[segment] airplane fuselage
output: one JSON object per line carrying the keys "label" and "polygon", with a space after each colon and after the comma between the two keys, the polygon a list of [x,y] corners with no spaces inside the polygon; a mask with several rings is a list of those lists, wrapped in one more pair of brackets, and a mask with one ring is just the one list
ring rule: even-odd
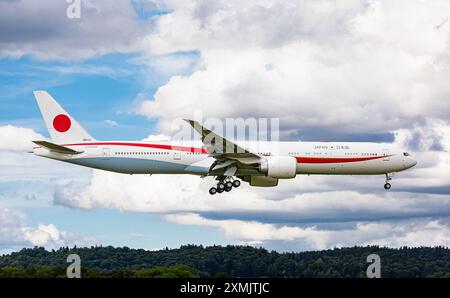
{"label": "airplane fuselage", "polygon": [[273,187],[278,185],[279,179],[293,179],[299,174],[357,175],[386,175],[385,189],[390,189],[390,174],[413,167],[417,163],[408,153],[387,144],[348,142],[241,142],[229,140],[208,129],[196,120],[184,119],[201,137],[201,141],[173,141],[145,142],[97,141],[45,91],[35,91],[34,93],[52,141],[40,140],[32,141],[39,146],[32,148],[36,155],[87,167],[125,174],[187,174],[216,177],[217,185],[208,189],[211,195],[229,191],[240,186],[241,180],[254,187]]}
{"label": "airplane fuselage", "polygon": [[[132,174],[190,174],[206,176],[209,172],[214,160],[200,142],[192,142],[174,143],[165,141],[159,142],[142,142],[104,141],[100,142],[85,142],[60,145],[83,153],[75,155],[56,153],[41,147],[34,148],[34,154],[92,168],[121,173]],[[296,158],[296,174],[372,175],[398,172],[412,167],[417,163],[409,154],[388,144],[349,142],[260,142],[244,144],[249,150],[263,156],[290,156]],[[256,173],[248,173],[244,168],[236,172],[236,176]]]}

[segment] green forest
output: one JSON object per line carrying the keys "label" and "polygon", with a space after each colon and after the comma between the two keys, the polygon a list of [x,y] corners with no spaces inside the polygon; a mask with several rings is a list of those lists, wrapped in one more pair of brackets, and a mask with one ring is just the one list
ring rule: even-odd
{"label": "green forest", "polygon": [[57,250],[48,251],[41,247],[23,249],[0,257],[0,277],[41,277],[45,278],[66,277],[66,269],[69,264],[65,261],[69,254],[78,254],[81,259],[81,277],[94,278],[134,278],[157,277],[291,277],[312,278],[335,277],[352,277],[365,278],[368,264],[366,259],[369,254],[378,254],[381,259],[381,277],[388,278],[410,277],[414,278],[431,277],[450,277],[450,249],[443,247],[424,247],[412,248],[404,247],[397,249],[374,246],[341,248],[318,251],[296,252],[281,253],[264,249],[247,246],[208,246],[186,245],[176,249],[164,249],[156,251],[149,251],[142,249],[131,249],[127,247],[116,248],[111,246],[101,246],[81,248],[63,247]]}

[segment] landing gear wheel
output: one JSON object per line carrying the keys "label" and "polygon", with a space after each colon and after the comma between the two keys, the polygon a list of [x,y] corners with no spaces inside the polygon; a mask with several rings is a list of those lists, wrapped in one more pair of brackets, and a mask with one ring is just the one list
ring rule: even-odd
{"label": "landing gear wheel", "polygon": [[217,189],[217,192],[220,193],[224,192],[224,189]]}
{"label": "landing gear wheel", "polygon": [[222,190],[223,191],[226,187],[224,183],[223,182],[219,182],[217,185],[217,190]]}
{"label": "landing gear wheel", "polygon": [[231,181],[229,181],[225,183],[226,188],[230,188],[231,189],[233,185]]}
{"label": "landing gear wheel", "polygon": [[225,190],[225,192],[228,192],[232,190],[232,187],[226,187]]}
{"label": "landing gear wheel", "polygon": [[213,195],[217,193],[217,189],[215,187],[211,187],[209,190],[210,195]]}
{"label": "landing gear wheel", "polygon": [[391,188],[391,184],[390,183],[386,183],[384,186],[385,189],[387,190]]}
{"label": "landing gear wheel", "polygon": [[239,180],[234,180],[232,184],[235,188],[239,187],[241,183]]}

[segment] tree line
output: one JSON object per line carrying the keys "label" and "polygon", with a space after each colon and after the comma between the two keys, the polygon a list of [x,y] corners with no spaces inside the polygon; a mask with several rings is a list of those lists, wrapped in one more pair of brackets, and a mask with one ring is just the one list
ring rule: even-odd
{"label": "tree line", "polygon": [[186,245],[176,249],[165,249],[154,251],[124,247],[101,246],[64,248],[48,251],[41,247],[27,248],[0,257],[0,277],[66,277],[66,259],[69,254],[78,254],[81,259],[81,277],[120,278],[164,277],[301,277],[305,278],[316,277],[366,277],[367,264],[367,255],[376,254],[381,257],[381,277],[450,277],[450,249],[443,247],[419,247],[415,248],[403,247],[397,249],[374,246],[361,247],[337,248],[319,251],[289,252],[282,253],[249,246],[210,246]]}

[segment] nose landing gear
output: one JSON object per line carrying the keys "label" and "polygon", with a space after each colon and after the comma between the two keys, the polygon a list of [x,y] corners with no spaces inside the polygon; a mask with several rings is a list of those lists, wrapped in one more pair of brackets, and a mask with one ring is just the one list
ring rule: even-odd
{"label": "nose landing gear", "polygon": [[386,181],[384,185],[384,187],[387,191],[388,190],[391,188],[391,184],[388,182],[393,179],[392,178],[387,172],[386,174]]}
{"label": "nose landing gear", "polygon": [[209,193],[212,195],[217,194],[215,193],[229,192],[234,188],[240,187],[241,183],[239,180],[235,180],[231,177],[227,177],[224,179],[219,181],[215,188],[214,186],[209,189]]}

